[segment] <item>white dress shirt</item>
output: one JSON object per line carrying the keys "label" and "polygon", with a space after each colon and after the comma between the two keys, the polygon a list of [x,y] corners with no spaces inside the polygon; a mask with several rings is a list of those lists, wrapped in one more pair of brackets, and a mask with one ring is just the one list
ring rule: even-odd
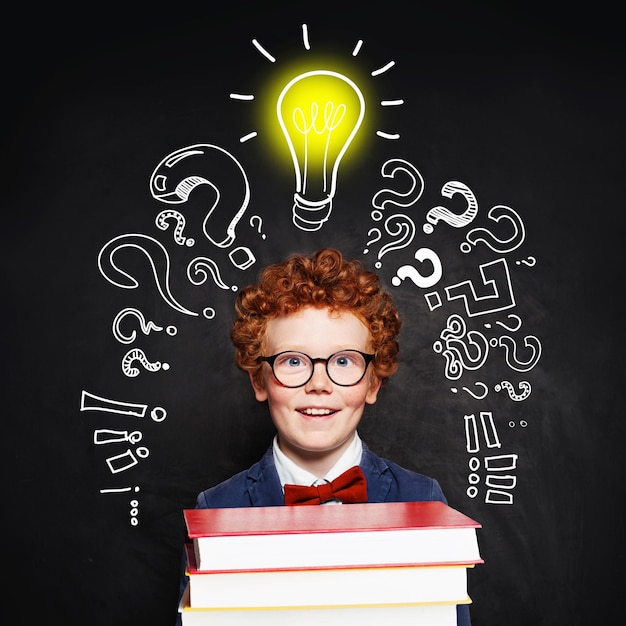
{"label": "white dress shirt", "polygon": [[[362,441],[355,431],[355,435],[349,446],[323,479],[319,479],[313,474],[299,466],[286,456],[280,449],[278,443],[278,435],[275,436],[273,442],[273,454],[276,467],[283,490],[285,484],[291,484],[309,486],[313,486],[330,482],[347,470],[355,465],[359,465],[362,454]],[[342,504],[337,500],[333,500],[322,504]]]}

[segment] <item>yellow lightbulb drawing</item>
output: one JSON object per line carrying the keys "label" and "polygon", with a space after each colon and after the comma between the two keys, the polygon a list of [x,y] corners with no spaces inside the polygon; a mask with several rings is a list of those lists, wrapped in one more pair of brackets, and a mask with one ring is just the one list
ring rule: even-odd
{"label": "yellow lightbulb drawing", "polygon": [[364,96],[354,82],[340,73],[326,70],[316,70],[303,73],[290,80],[278,97],[276,108],[277,117],[287,142],[295,170],[295,187],[293,211],[293,221],[296,226],[307,231],[319,230],[328,219],[332,210],[332,201],[336,191],[339,164],[362,123],[365,112]]}

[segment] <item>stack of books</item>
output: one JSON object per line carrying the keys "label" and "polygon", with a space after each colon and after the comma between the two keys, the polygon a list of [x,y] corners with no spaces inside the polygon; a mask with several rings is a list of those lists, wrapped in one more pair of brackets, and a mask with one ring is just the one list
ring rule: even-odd
{"label": "stack of books", "polygon": [[288,506],[184,510],[188,539],[187,547],[189,584],[179,607],[183,626],[238,626],[246,624],[281,626],[336,626],[355,623],[365,626],[387,622],[397,626],[456,626],[456,604],[469,603],[467,575],[469,569],[482,562],[477,537],[479,523],[441,502],[395,502],[321,506]]}

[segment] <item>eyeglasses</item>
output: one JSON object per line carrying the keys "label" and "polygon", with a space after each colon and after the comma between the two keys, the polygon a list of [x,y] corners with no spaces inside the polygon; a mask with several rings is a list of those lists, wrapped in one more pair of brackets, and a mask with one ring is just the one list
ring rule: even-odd
{"label": "eyeglasses", "polygon": [[369,364],[375,355],[350,349],[337,352],[326,358],[313,358],[304,353],[296,351],[284,351],[271,356],[257,358],[257,362],[267,362],[271,367],[275,378],[281,385],[291,388],[300,387],[306,385],[312,377],[314,372],[315,363],[324,363],[328,377],[334,383],[340,386],[352,386],[358,384],[362,379]]}

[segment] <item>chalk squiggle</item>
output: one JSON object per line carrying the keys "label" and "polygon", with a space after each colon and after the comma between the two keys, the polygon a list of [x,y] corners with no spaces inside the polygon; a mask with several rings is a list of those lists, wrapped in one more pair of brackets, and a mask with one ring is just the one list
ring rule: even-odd
{"label": "chalk squiggle", "polygon": [[517,394],[512,384],[508,380],[503,380],[501,383],[497,384],[494,388],[496,392],[500,392],[502,390],[506,390],[511,400],[518,402],[526,399],[530,396],[532,388],[530,383],[526,381],[520,381],[518,384],[521,393]]}

